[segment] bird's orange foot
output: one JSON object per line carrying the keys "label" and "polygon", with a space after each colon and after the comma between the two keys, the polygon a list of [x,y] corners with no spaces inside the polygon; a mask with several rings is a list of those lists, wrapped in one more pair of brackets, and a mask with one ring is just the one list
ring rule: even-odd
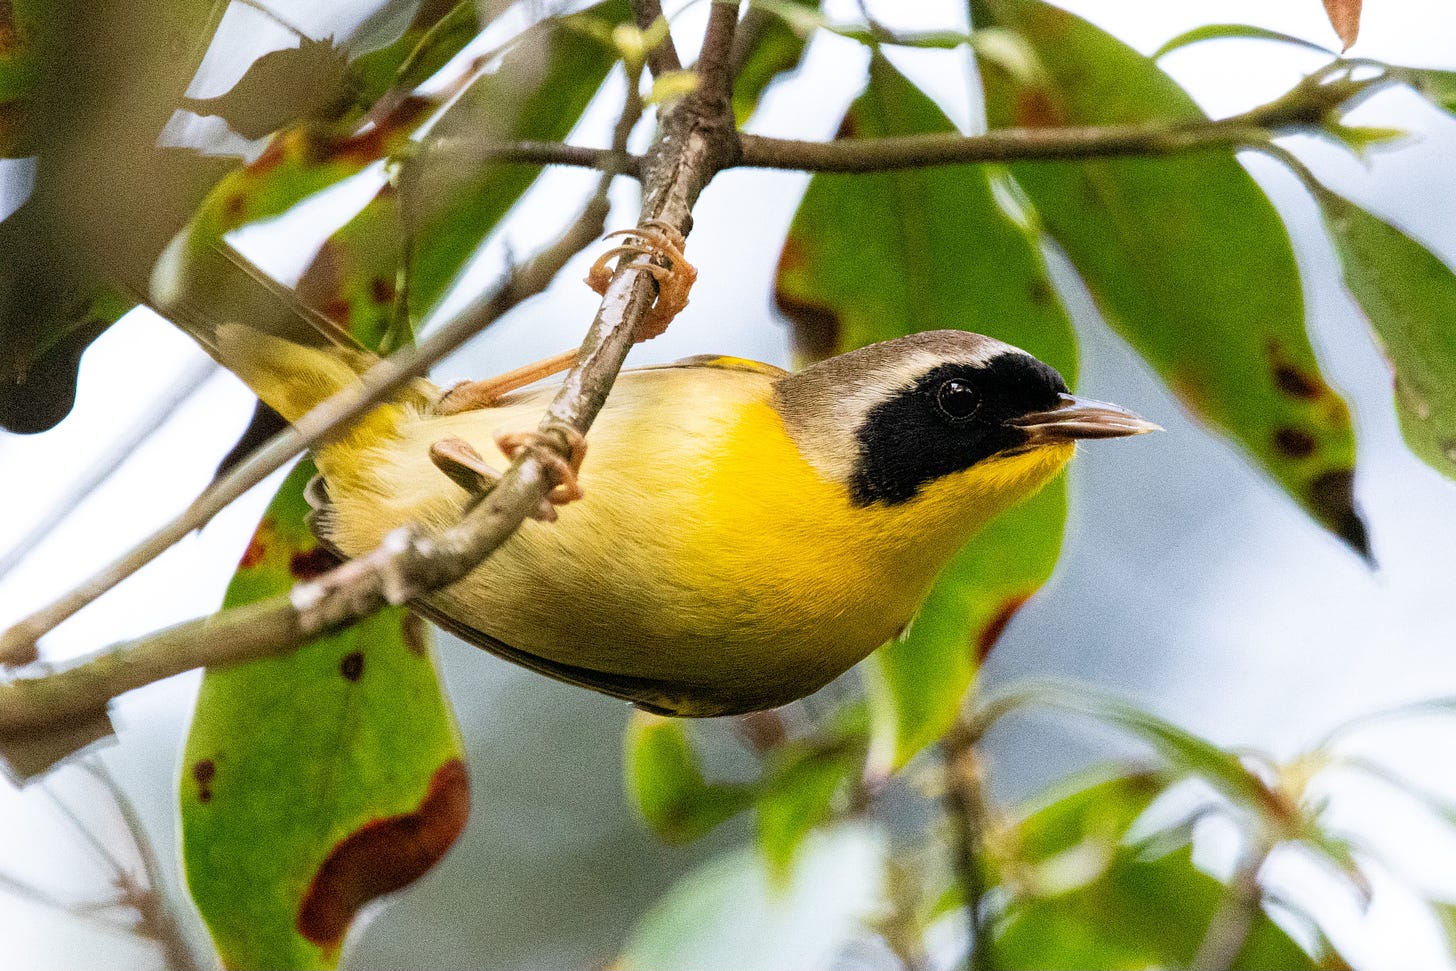
{"label": "bird's orange foot", "polygon": [[[533,516],[541,521],[554,522],[557,517],[554,507],[580,499],[583,495],[578,476],[586,451],[586,440],[576,429],[566,425],[554,425],[545,431],[511,432],[497,435],[496,444],[503,454],[513,460],[522,450],[534,455],[545,472],[551,487]],[[570,455],[563,459],[549,436],[553,431],[564,439]]]}
{"label": "bird's orange foot", "polygon": [[666,262],[667,267],[655,262],[633,264],[633,268],[651,273],[657,283],[658,295],[652,308],[639,327],[635,342],[652,339],[664,332],[675,317],[687,305],[690,291],[697,277],[697,270],[686,259],[683,253],[685,238],[677,228],[662,219],[646,220],[640,227],[608,233],[607,238],[620,236],[630,238],[627,243],[615,247],[602,254],[592,266],[586,279],[587,285],[600,294],[605,294],[613,272],[607,265],[613,258],[628,258],[642,254]]}

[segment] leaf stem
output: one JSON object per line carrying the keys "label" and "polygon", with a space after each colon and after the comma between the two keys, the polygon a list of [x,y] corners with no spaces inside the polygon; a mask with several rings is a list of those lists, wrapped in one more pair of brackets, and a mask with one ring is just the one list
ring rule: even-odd
{"label": "leaf stem", "polygon": [[984,900],[987,891],[984,858],[986,834],[989,827],[989,812],[984,793],[984,767],[975,746],[978,734],[963,715],[941,740],[941,751],[945,781],[944,804],[951,830],[955,872],[962,891],[970,938],[966,961],[966,971],[992,971],[995,966],[989,927],[984,916]]}

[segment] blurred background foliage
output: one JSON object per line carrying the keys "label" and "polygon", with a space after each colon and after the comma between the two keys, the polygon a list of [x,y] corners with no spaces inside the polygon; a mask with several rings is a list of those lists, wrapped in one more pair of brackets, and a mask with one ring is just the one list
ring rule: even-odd
{"label": "blurred background foliage", "polygon": [[[970,693],[982,664],[1058,564],[1070,500],[1061,482],[994,525],[956,558],[907,632],[837,684],[787,709],[698,724],[632,713],[620,747],[629,817],[598,809],[620,793],[561,764],[521,791],[543,725],[583,763],[617,767],[621,708],[449,647],[443,689],[432,635],[394,611],[281,658],[204,675],[178,781],[185,893],[109,775],[56,798],[115,807],[145,871],[100,840],[118,896],[82,906],[22,877],[4,876],[0,889],[159,943],[168,967],[221,959],[233,967],[557,965],[590,962],[625,968],[1346,967],[1341,934],[1317,901],[1334,891],[1366,906],[1392,862],[1330,810],[1339,779],[1354,775],[1398,792],[1442,825],[1456,825],[1456,803],[1360,749],[1376,722],[1355,720],[1283,758],[1221,746],[1101,689],[1028,681]],[[636,29],[630,3],[340,2],[318,17],[334,34],[293,24],[287,7],[174,0],[93,7],[71,0],[0,0],[0,153],[27,187],[0,224],[0,423],[15,433],[43,432],[67,417],[85,349],[166,278],[183,294],[171,310],[299,325],[295,300],[384,352],[400,347],[482,286],[479,267],[541,177],[538,167],[493,158],[493,144],[582,138],[587,118],[621,110],[624,68],[661,34]],[[1356,427],[1312,340],[1306,275],[1282,216],[1232,147],[1172,155],[814,175],[789,195],[754,197],[731,172],[712,193],[739,192],[737,206],[784,207],[782,243],[768,232],[741,244],[778,261],[770,286],[799,363],[918,330],[960,326],[1021,345],[1076,379],[1082,317],[1100,316],[1182,406],[1348,551],[1372,559],[1372,535],[1355,502]],[[1456,105],[1456,73],[1343,56],[1271,28],[1216,23],[1175,37],[1151,58],[1081,17],[1041,0],[979,0],[933,27],[895,28],[891,12],[794,0],[759,0],[745,8],[733,109],[743,126],[828,43],[863,47],[861,90],[843,110],[810,104],[816,129],[848,140],[958,130],[980,115],[988,127],[1155,125],[1173,137],[1207,118],[1156,58],[1230,37],[1307,50],[1310,70],[1273,104],[1308,108],[1298,129],[1355,154],[1403,150],[1402,131],[1345,113],[1396,87],[1444,112]],[[1247,143],[1301,182],[1321,215],[1345,280],[1389,366],[1400,430],[1414,455],[1447,478],[1456,474],[1456,274],[1419,240],[1318,179],[1279,134],[1252,127]],[[306,531],[303,464],[283,482],[243,553],[225,607],[275,594],[331,565]],[[1046,758],[1047,769],[994,780],[995,733],[1032,710],[1120,737],[1096,758]],[[359,908],[422,877],[466,828],[472,789],[478,805],[448,884],[427,879],[344,944]],[[962,113],[905,53],[963,57],[978,103]],[[294,269],[276,270],[248,232],[299,226]],[[1456,928],[1450,903],[1412,878],[1408,895],[1439,928]],[[486,893],[528,851],[537,855],[514,906]],[[1295,889],[1267,879],[1274,859],[1313,865]],[[1330,0],[1331,16],[1347,47],[1359,4]],[[682,91],[681,78],[643,81],[649,105]],[[1435,698],[1404,714],[1456,715],[1456,702]],[[540,829],[537,802],[573,806]],[[274,425],[261,413],[241,435],[244,446]],[[699,22],[690,6],[672,25],[687,37]],[[511,723],[489,705],[511,695]]]}

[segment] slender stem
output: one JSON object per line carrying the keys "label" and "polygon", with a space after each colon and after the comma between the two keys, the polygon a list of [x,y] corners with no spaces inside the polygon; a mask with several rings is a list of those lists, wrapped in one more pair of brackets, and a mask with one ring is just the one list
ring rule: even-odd
{"label": "slender stem", "polygon": [[941,751],[945,776],[944,800],[947,818],[951,828],[955,872],[962,890],[970,938],[966,961],[967,971],[990,971],[995,967],[989,928],[984,918],[984,900],[987,890],[985,879],[984,850],[989,821],[989,813],[984,794],[984,769],[975,746],[976,733],[962,717],[941,740]]}
{"label": "slender stem", "polygon": [[[734,39],[739,17],[739,3],[735,0],[713,0],[703,43],[696,67],[698,78],[697,90],[699,102],[721,118],[725,106],[730,105],[734,74],[733,59]],[[734,123],[731,113],[727,115],[728,123]]]}
{"label": "slender stem", "polygon": [[183,372],[181,377],[158,397],[149,409],[66,491],[38,519],[36,525],[0,558],[0,579],[27,557],[59,525],[100,486],[110,479],[134,452],[175,415],[178,409],[188,400],[220,369],[210,358],[202,357]]}
{"label": "slender stem", "polygon": [[[669,32],[662,41],[648,53],[648,65],[656,78],[668,73],[682,70],[682,65],[674,43]],[[660,18],[664,18],[659,0],[632,0],[632,7],[636,24],[640,30],[646,31]]]}
{"label": "slender stem", "polygon": [[528,141],[503,142],[454,137],[440,137],[430,142],[431,149],[453,152],[454,160],[462,164],[483,164],[487,162],[514,162],[537,165],[559,165],[607,170],[613,167],[622,174],[639,177],[642,158],[625,152],[619,154],[610,149],[576,146],[558,142]]}
{"label": "slender stem", "polygon": [[1262,895],[1259,876],[1273,848],[1272,840],[1260,835],[1241,861],[1189,967],[1201,971],[1225,971],[1233,966],[1245,946],[1261,905]]}

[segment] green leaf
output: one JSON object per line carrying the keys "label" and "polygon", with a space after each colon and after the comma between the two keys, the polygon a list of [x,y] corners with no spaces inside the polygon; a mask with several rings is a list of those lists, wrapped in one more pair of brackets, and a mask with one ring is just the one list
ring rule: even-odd
{"label": "green leaf", "polygon": [[836,798],[847,789],[852,779],[862,771],[868,731],[866,708],[858,703],[841,709],[814,737],[779,746],[771,751],[764,776],[758,786],[757,813],[759,847],[776,882],[786,883],[805,840],[818,827],[835,816]]}
{"label": "green leaf", "polygon": [[[1301,282],[1288,236],[1274,208],[1227,148],[1169,158],[1020,163],[1010,167],[1049,232],[1080,271],[1107,322],[1143,356],[1192,412],[1231,437],[1311,515],[1362,555],[1369,555],[1365,528],[1352,503],[1354,439],[1346,403],[1324,382],[1305,331]],[[979,63],[990,121],[994,127],[1136,123],[1204,118],[1192,99],[1148,59],[1079,17],[1036,0],[970,0],[974,23],[1015,30],[1034,48],[1048,72],[1049,84],[1025,86],[984,60]]]}
{"label": "green leaf", "polygon": [[813,834],[805,843],[788,884],[778,883],[763,857],[748,846],[706,863],[676,884],[634,929],[614,967],[621,970],[736,971],[749,966],[761,971],[830,971],[846,944],[864,934],[865,925],[880,908],[885,847],[879,833],[863,825],[847,825]]}
{"label": "green leaf", "polygon": [[[344,935],[359,907],[418,878],[444,854],[464,826],[470,806],[461,742],[439,682],[427,627],[403,609],[391,608],[335,634],[311,641],[291,655],[206,671],[185,750],[180,789],[183,862],[189,889],[227,967],[334,967]],[[333,564],[308,531],[302,489],[314,470],[303,462],[289,477],[268,509],[227,592],[225,608],[253,602],[289,588]]]}
{"label": "green leaf", "polygon": [[[890,173],[814,176],[793,222],[778,266],[777,305],[791,319],[799,357],[818,358],[920,330],[951,328],[978,331],[1022,347],[1075,380],[1076,348],[1070,320],[1047,279],[1046,269],[1032,235],[999,206],[990,176],[984,167],[947,167]],[[954,559],[904,636],[879,650],[870,662],[874,733],[870,770],[881,775],[901,766],[949,727],[979,663],[1013,613],[1049,576],[1057,558],[1065,511],[1065,490],[1058,482],[1037,498],[1003,515]],[[851,106],[841,125],[842,136],[863,138],[953,129],[945,115],[881,56],[872,58],[870,86]]]}
{"label": "green leaf", "polygon": [[[1149,854],[1149,842],[1129,843],[1128,832],[1175,777],[1164,772],[1108,770],[1102,767],[1059,786],[1054,794],[995,841],[1002,851],[993,861],[993,877],[1011,896],[994,923],[994,958],[998,968],[1131,968],[1188,966],[1226,892],[1223,884],[1192,866],[1191,847],[1185,844],[1164,855]],[[1315,963],[1261,910],[1255,917],[1246,945],[1235,968],[1311,968]]]}
{"label": "green leaf", "polygon": [[723,822],[752,805],[753,792],[750,786],[707,783],[683,721],[634,710],[628,724],[624,740],[625,756],[625,779],[628,796],[650,828],[663,840],[674,843],[684,843],[700,838]]}
{"label": "green leaf", "polygon": [[1281,825],[1292,824],[1294,810],[1236,755],[1131,703],[1082,685],[1072,688],[1044,682],[1020,688],[999,698],[986,700],[983,707],[1007,709],[1034,704],[1085,715],[1130,732],[1149,744],[1175,769],[1200,776],[1233,803]]}
{"label": "green leaf", "polygon": [[[755,46],[736,76],[733,97],[734,114],[739,125],[745,124],[755,111],[764,92],[781,74],[795,70],[800,66],[806,46],[806,35],[781,14],[758,9],[751,14],[760,25]],[[817,13],[821,5],[815,0],[787,0],[784,6],[809,13]],[[749,26],[746,18],[743,27]]]}
{"label": "green leaf", "polygon": [[[86,346],[143,293],[152,262],[210,186],[236,161],[156,144],[193,73],[223,5],[188,1],[118,0],[101,8],[74,0],[12,0],[0,3],[0,156],[35,156],[35,187],[23,206],[0,224],[0,424],[13,431],[34,432],[51,427],[70,411],[79,359]],[[125,308],[114,307],[122,293],[130,296]]]}
{"label": "green leaf", "polygon": [[1443,475],[1456,479],[1456,326],[1456,276],[1444,261],[1402,231],[1325,188],[1312,184],[1342,263],[1346,286],[1362,308],[1384,351],[1394,375],[1395,402],[1401,429],[1410,450]]}
{"label": "green leaf", "polygon": [[1456,113],[1456,71],[1447,71],[1428,69],[1403,68],[1397,73],[1421,94],[1438,107],[1448,112]]}
{"label": "green leaf", "polygon": [[[1040,969],[1188,967],[1227,890],[1220,882],[1193,866],[1191,847],[1186,846],[1157,859],[1141,859],[1133,849],[1120,852],[1098,879],[1070,892],[1050,897],[1019,897],[1011,901],[996,923],[994,951],[998,969]],[[1254,914],[1245,944],[1231,967],[1242,969],[1312,969],[1327,965],[1305,953],[1261,908]]]}
{"label": "green leaf", "polygon": [[427,145],[404,170],[399,191],[388,186],[327,241],[299,282],[307,301],[362,335],[385,334],[395,313],[396,278],[404,257],[403,237],[412,242],[409,300],[412,320],[419,320],[439,301],[485,238],[537,177],[537,167],[472,161],[469,146],[494,141],[563,139],[570,131],[616,61],[616,53],[591,34],[572,26],[577,16],[626,23],[631,17],[626,0],[607,0],[566,21],[547,20],[517,41],[496,72],[482,76],[457,100],[431,130]]}
{"label": "green leaf", "polygon": [[1248,24],[1223,23],[1200,26],[1179,34],[1166,42],[1151,55],[1152,60],[1159,60],[1173,51],[1193,44],[1215,39],[1231,38],[1268,40],[1310,49],[1335,57],[1336,52],[1318,44],[1290,34]]}
{"label": "green leaf", "polygon": [[473,0],[460,0],[452,5],[448,0],[426,0],[402,34],[387,45],[354,58],[349,65],[349,86],[355,93],[356,103],[363,108],[371,107],[390,89],[406,92],[411,91],[438,71],[486,26],[479,21],[480,6]]}
{"label": "green leaf", "polygon": [[1176,777],[1166,772],[1142,769],[1130,771],[1119,765],[1095,767],[1057,786],[1054,790],[1038,800],[1039,805],[1013,826],[1006,841],[1013,849],[1009,867],[1002,863],[1002,870],[1042,865],[1090,843],[1103,847],[1102,855],[1109,859],[1124,841],[1130,828]]}

